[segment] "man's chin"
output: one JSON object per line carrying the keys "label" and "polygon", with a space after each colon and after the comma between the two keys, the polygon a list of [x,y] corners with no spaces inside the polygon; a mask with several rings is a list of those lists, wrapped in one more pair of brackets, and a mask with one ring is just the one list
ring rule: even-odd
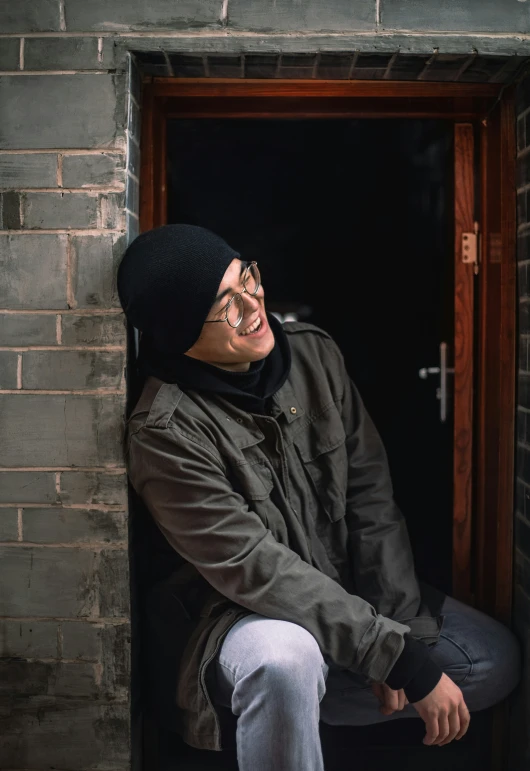
{"label": "man's chin", "polygon": [[248,341],[248,347],[245,345],[245,351],[241,353],[246,357],[246,361],[250,362],[257,361],[267,357],[274,347],[275,341],[272,331],[269,330],[269,335],[253,344],[251,340]]}

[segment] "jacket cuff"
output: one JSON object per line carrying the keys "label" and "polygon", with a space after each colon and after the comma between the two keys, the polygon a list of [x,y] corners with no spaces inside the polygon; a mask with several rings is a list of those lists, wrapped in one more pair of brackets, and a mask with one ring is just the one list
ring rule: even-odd
{"label": "jacket cuff", "polygon": [[388,686],[395,690],[403,689],[409,702],[413,703],[425,698],[435,687],[441,678],[443,671],[436,662],[432,659],[429,647],[420,641],[413,638],[408,634],[404,635],[405,646],[385,681]]}

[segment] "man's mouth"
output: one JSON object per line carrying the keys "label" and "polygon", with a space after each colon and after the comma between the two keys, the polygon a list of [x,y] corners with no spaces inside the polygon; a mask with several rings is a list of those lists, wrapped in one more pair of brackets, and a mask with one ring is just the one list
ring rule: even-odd
{"label": "man's mouth", "polygon": [[252,324],[248,326],[239,333],[242,337],[248,335],[258,332],[261,327],[261,319],[259,316]]}

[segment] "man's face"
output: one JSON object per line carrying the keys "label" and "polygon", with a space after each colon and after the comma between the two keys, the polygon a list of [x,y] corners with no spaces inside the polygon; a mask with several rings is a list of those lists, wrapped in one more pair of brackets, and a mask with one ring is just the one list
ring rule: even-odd
{"label": "man's face", "polygon": [[256,295],[252,296],[246,292],[242,294],[243,308],[243,317],[238,327],[234,328],[227,322],[220,322],[226,315],[226,307],[234,293],[243,291],[243,278],[247,263],[235,258],[226,270],[219,288],[217,296],[207,318],[207,322],[218,321],[218,323],[204,323],[199,340],[185,353],[190,357],[207,362],[228,370],[241,371],[247,370],[251,362],[263,359],[270,353],[275,343],[274,336],[266,319],[263,288],[261,285]]}

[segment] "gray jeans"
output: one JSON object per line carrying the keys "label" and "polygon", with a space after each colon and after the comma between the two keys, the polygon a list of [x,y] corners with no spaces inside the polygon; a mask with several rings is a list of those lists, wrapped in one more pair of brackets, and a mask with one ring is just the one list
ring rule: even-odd
{"label": "gray jeans", "polygon": [[[366,725],[394,719],[415,717],[421,719],[411,704],[387,717],[379,712],[379,702],[366,679],[348,671],[340,669],[324,658],[313,636],[300,625],[253,614],[240,620],[230,631],[221,646],[213,673],[214,700],[221,706],[229,707],[237,717],[237,752],[240,771],[324,771],[319,734],[319,720],[332,725]],[[470,712],[487,708],[505,698],[515,687],[520,677],[521,657],[519,642],[507,627],[483,613],[447,596],[442,609],[443,623],[439,641],[433,645],[433,657],[460,688]]]}

